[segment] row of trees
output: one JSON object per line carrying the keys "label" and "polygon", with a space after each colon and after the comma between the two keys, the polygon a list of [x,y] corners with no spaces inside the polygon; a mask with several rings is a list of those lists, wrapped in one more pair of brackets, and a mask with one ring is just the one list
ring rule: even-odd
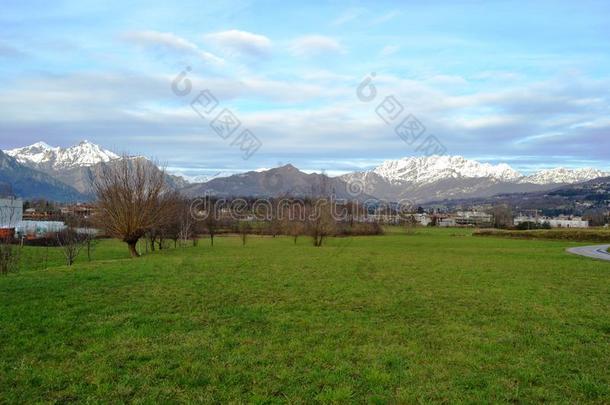
{"label": "row of trees", "polygon": [[145,238],[147,249],[162,249],[168,240],[173,240],[174,244],[196,243],[197,235],[205,233],[209,235],[213,246],[215,234],[228,230],[241,234],[244,245],[249,233],[265,233],[275,237],[281,234],[293,236],[295,243],[300,235],[311,236],[314,246],[322,246],[328,236],[358,233],[377,234],[382,232],[379,224],[354,224],[354,218],[360,213],[354,204],[347,204],[344,208],[347,214],[346,220],[341,222],[334,217],[332,203],[323,196],[276,207],[274,214],[270,216],[255,211],[266,207],[251,207],[245,201],[242,212],[243,218],[223,215],[222,209],[208,199],[198,205],[181,197],[166,185],[165,173],[150,165],[146,165],[138,160],[124,159],[115,165],[104,167],[94,184],[98,203],[97,223],[108,235],[122,240],[127,244],[132,258],[140,255],[137,249],[138,241]]}

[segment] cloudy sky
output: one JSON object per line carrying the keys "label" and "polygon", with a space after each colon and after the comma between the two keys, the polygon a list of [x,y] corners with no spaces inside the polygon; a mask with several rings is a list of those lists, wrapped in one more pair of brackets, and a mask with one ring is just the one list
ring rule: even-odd
{"label": "cloudy sky", "polygon": [[[6,149],[41,141],[66,147],[85,138],[115,151],[152,156],[172,170],[190,175],[247,170],[292,163],[301,168],[336,173],[372,167],[384,160],[425,154],[421,140],[436,139],[447,153],[494,163],[505,162],[525,172],[551,166],[610,168],[610,3],[606,1],[542,1],[517,3],[513,1],[402,1],[311,1],[303,2],[235,0],[158,2],[154,1],[3,1],[0,19],[0,148]],[[395,127],[410,115],[426,130],[416,141],[396,135]],[[237,129],[220,125],[218,133],[209,124],[227,109],[241,123]],[[254,145],[252,136],[260,141],[260,148],[246,160]],[[375,94],[360,84],[368,77]],[[199,115],[192,107],[193,100],[199,100]]]}

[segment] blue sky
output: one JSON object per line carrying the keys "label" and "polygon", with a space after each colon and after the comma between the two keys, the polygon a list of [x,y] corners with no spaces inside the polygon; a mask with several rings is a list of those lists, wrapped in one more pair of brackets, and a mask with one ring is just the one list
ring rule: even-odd
{"label": "blue sky", "polygon": [[[384,160],[419,155],[416,145],[407,144],[394,133],[395,122],[387,124],[376,115],[376,106],[390,95],[404,107],[404,115],[413,114],[449,153],[494,163],[505,162],[525,172],[553,166],[610,168],[610,3],[602,1],[561,2],[467,1],[361,1],[303,2],[267,1],[176,1],[171,3],[151,1],[54,1],[3,1],[0,23],[0,148],[7,149],[40,141],[66,147],[85,138],[118,152],[146,155],[155,158],[172,170],[191,175],[262,168],[290,162],[303,169],[336,173],[373,167]],[[227,108],[241,121],[240,131],[248,128],[263,144],[247,161],[233,138],[223,139],[189,105],[204,88],[216,97],[220,109]],[[356,97],[357,86],[373,71],[378,98],[364,103]],[[170,83],[188,66],[192,92],[184,97],[173,94]]]}

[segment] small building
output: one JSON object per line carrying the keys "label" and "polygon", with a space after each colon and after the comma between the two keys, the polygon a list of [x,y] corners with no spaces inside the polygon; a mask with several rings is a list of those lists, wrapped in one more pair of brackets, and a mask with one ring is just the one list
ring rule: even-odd
{"label": "small building", "polygon": [[589,228],[589,221],[584,220],[580,217],[565,217],[561,216],[559,217],[546,220],[554,228]]}
{"label": "small building", "polygon": [[86,219],[91,217],[96,211],[96,207],[92,205],[88,204],[80,203],[76,203],[78,204],[66,206],[61,208],[60,209],[61,214],[65,216],[68,215]]}
{"label": "small building", "polygon": [[417,223],[422,226],[429,226],[433,221],[429,214],[423,213],[419,213],[413,215],[414,218]]}
{"label": "small building", "polygon": [[468,227],[489,227],[493,226],[494,219],[492,215],[484,212],[476,211],[461,211],[456,214],[455,221],[457,226]]}
{"label": "small building", "polygon": [[13,198],[4,198],[0,200],[0,229],[14,229],[23,219],[23,202],[21,199]]}
{"label": "small building", "polygon": [[493,215],[478,211],[460,211],[454,214],[437,215],[436,225],[440,227],[489,227],[493,226]]}
{"label": "small building", "polygon": [[23,216],[23,220],[30,221],[51,221],[59,216],[51,210],[39,210],[35,208],[29,208],[24,211]]}
{"label": "small building", "polygon": [[514,218],[514,225],[517,226],[523,223],[533,223],[541,225],[545,224],[549,224],[553,228],[589,228],[589,221],[584,220],[580,217],[565,216],[561,216],[553,218],[544,216],[540,216],[534,217],[521,215]]}
{"label": "small building", "polygon": [[34,239],[43,237],[49,234],[55,233],[63,231],[66,227],[65,223],[60,221],[22,221],[18,223],[15,229],[17,234],[21,237],[25,237],[29,239]]}
{"label": "small building", "polygon": [[457,225],[456,219],[453,217],[444,217],[439,219],[437,223],[437,226],[442,227],[456,227]]}

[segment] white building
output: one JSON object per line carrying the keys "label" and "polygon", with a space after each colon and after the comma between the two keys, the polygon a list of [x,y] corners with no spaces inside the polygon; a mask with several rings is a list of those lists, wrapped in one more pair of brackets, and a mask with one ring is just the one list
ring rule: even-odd
{"label": "white building", "polygon": [[20,221],[15,228],[16,234],[23,236],[33,236],[40,237],[45,235],[60,232],[67,228],[66,227],[65,223],[60,221]]}
{"label": "white building", "polygon": [[428,225],[432,223],[432,219],[428,214],[424,213],[421,214],[417,213],[419,214],[414,214],[414,218],[415,220],[419,225],[427,227]]}
{"label": "white building", "polygon": [[459,211],[456,216],[455,221],[458,226],[486,227],[489,227],[493,225],[493,215],[484,212],[476,211]]}
{"label": "white building", "polygon": [[453,217],[445,217],[447,218],[442,218],[438,221],[437,225],[440,227],[455,227],[457,226],[456,219]]}
{"label": "white building", "polygon": [[16,227],[18,223],[22,222],[23,216],[23,202],[21,199],[11,198],[6,198],[4,199],[0,199],[0,229],[12,229]]}
{"label": "white building", "polygon": [[523,223],[528,223],[526,222],[535,223],[541,225],[547,223],[553,228],[589,228],[589,221],[584,220],[580,217],[560,216],[555,218],[545,217],[543,216],[539,217],[519,216],[514,219],[515,227]]}
{"label": "white building", "polygon": [[557,218],[553,218],[547,220],[553,228],[589,228],[589,221],[584,220],[580,217],[559,217]]}

